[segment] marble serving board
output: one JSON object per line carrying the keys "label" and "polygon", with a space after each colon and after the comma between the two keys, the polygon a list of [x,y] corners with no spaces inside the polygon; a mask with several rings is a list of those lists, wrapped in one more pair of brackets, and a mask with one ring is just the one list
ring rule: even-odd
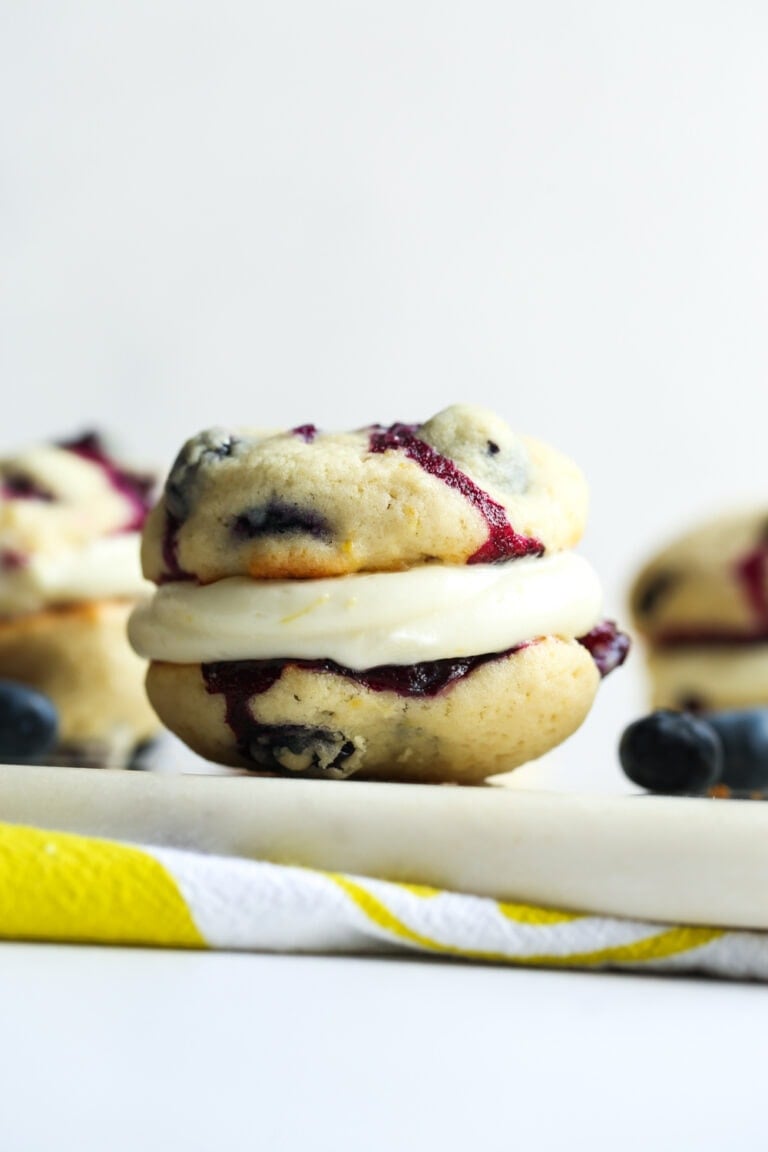
{"label": "marble serving board", "polygon": [[1,765],[0,770],[0,820],[86,834],[240,856],[446,888],[510,901],[540,904],[563,909],[665,921],[761,929],[768,928],[768,803],[722,800],[559,794],[489,786],[476,788],[99,771],[88,769]]}

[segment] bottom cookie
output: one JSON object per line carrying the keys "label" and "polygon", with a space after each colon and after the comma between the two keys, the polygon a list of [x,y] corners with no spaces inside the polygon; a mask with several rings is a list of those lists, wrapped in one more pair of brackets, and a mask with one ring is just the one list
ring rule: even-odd
{"label": "bottom cookie", "polygon": [[147,693],[161,720],[198,754],[217,762],[266,774],[473,784],[537,758],[569,736],[585,720],[601,678],[591,654],[578,642],[547,637],[503,653],[455,661],[438,661],[400,668],[393,666],[353,672],[329,661],[272,660],[180,665],[153,661],[147,675]]}
{"label": "bottom cookie", "polygon": [[126,639],[126,622],[134,604],[128,601],[104,600],[46,610],[24,616],[0,619],[0,678],[19,681],[46,694],[56,706],[59,716],[59,743],[45,761],[111,767],[128,766],[136,747],[150,740],[161,728],[146,698],[143,682],[146,663],[134,654]]}

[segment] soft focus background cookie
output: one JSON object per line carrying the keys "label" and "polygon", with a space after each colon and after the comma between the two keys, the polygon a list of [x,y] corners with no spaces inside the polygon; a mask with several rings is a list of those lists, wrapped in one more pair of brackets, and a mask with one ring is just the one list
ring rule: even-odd
{"label": "soft focus background cookie", "polygon": [[155,479],[125,467],[110,454],[98,436],[90,432],[74,440],[31,448],[0,460],[0,676],[38,690],[50,698],[59,715],[59,740],[51,758],[77,763],[120,767],[131,759],[133,750],[159,731],[159,726],[143,691],[144,664],[129,647],[125,633],[127,617],[138,599],[148,592],[139,565],[139,534],[148,510]]}
{"label": "soft focus background cookie", "polygon": [[756,632],[768,631],[768,508],[716,519],[680,536],[649,561],[633,582],[630,597],[630,605],[636,630],[653,640],[663,640],[668,637],[734,633],[748,637]]}
{"label": "soft focus background cookie", "polygon": [[507,654],[478,661],[472,669],[451,682],[446,661],[432,672],[431,692],[407,693],[407,684],[418,681],[412,666],[372,671],[353,678],[332,667],[319,668],[292,661],[231,662],[217,665],[151,664],[146,683],[150,699],[164,722],[202,756],[229,765],[287,776],[400,780],[416,782],[446,781],[473,784],[537,757],[566,738],[582,723],[591,706],[601,676],[591,655],[580,643],[550,637]]}
{"label": "soft focus background cookie", "polygon": [[97,538],[114,533],[136,531],[142,526],[151,502],[154,478],[144,473],[131,471],[117,464],[95,433],[88,433],[70,441],[38,446],[0,459],[0,564],[11,564],[27,554],[53,555],[64,550],[79,548]]}
{"label": "soft focus background cookie", "polygon": [[157,733],[158,721],[146,697],[143,684],[145,664],[130,648],[125,638],[126,621],[134,603],[127,601],[103,601],[51,609],[17,617],[0,619],[0,676],[32,686],[54,701],[60,717],[58,759],[66,758],[75,763],[122,766],[130,758],[132,751]]}
{"label": "soft focus background cookie", "polygon": [[630,603],[635,628],[646,639],[653,702],[656,707],[728,708],[768,702],[768,508],[720,517],[677,538],[645,566],[632,585]]}
{"label": "soft focus background cookie", "polygon": [[305,578],[404,568],[430,562],[456,564],[488,562],[568,548],[580,538],[586,521],[587,495],[583,476],[573,462],[537,440],[516,435],[503,420],[484,409],[457,404],[421,425],[372,426],[352,433],[326,434],[307,424],[285,433],[263,434],[212,429],[188,441],[173,466],[161,501],[148,520],[142,553],[145,576],[157,582],[193,577],[203,583],[234,575]]}

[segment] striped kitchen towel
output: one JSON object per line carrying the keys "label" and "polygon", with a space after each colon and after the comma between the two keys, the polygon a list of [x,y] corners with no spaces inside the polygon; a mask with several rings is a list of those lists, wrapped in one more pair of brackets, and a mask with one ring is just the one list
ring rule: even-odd
{"label": "striped kitchen towel", "polygon": [[328,953],[382,952],[425,955],[501,964],[562,968],[647,970],[657,972],[699,972],[730,978],[768,979],[768,933],[643,922],[541,908],[417,886],[168,848],[141,846],[0,823],[0,938],[185,948]]}

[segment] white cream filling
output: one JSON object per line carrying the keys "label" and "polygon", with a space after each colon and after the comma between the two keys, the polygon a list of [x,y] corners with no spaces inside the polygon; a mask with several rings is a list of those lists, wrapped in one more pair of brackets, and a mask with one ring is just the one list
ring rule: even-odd
{"label": "white cream filling", "polygon": [[52,605],[108,598],[145,598],[152,594],[152,585],[142,578],[140,562],[140,538],[138,533],[124,533],[117,535],[98,538],[83,548],[51,555],[31,554],[20,568],[0,571],[0,614],[17,615],[38,611]]}
{"label": "white cream filling", "polygon": [[135,609],[128,626],[133,647],[144,657],[174,663],[184,663],[289,657],[309,659],[328,658],[356,670],[383,664],[405,664],[501,651],[540,636],[578,637],[590,631],[601,617],[602,593],[596,574],[584,558],[568,552],[540,558],[527,558],[500,565],[426,566],[402,572],[363,574],[325,579],[256,581],[245,578],[229,578],[204,586],[173,582],[159,588],[150,602]]}

